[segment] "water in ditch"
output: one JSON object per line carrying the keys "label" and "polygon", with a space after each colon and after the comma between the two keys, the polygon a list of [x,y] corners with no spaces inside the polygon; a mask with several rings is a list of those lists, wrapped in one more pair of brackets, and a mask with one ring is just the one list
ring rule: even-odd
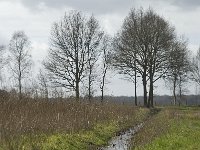
{"label": "water in ditch", "polygon": [[131,128],[128,130],[124,132],[122,132],[117,136],[113,138],[112,138],[107,147],[101,148],[101,150],[129,150],[131,147],[131,140],[136,132],[138,132],[139,129],[142,128],[143,124],[142,123],[138,125],[133,128]]}

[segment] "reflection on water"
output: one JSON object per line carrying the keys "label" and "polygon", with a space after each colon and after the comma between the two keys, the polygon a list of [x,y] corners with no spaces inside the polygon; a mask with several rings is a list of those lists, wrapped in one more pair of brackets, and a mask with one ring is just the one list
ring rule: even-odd
{"label": "reflection on water", "polygon": [[136,132],[141,128],[142,128],[143,124],[142,123],[140,124],[135,127],[124,132],[120,133],[120,135],[115,137],[109,142],[109,146],[106,147],[101,149],[102,150],[129,150],[131,146],[131,139]]}

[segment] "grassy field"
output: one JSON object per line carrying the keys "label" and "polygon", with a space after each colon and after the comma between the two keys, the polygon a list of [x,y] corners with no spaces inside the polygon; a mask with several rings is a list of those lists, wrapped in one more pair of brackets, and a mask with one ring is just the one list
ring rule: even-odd
{"label": "grassy field", "polygon": [[60,100],[53,101],[37,100],[30,100],[14,101],[0,100],[0,150],[81,150],[92,150],[107,144],[108,140],[120,131],[125,130],[139,123],[144,122],[144,126],[134,137],[132,142],[134,146],[132,149],[141,150],[173,150],[181,149],[186,150],[200,149],[200,107],[166,107],[149,110],[149,109],[124,104],[104,103],[92,102],[94,103]]}
{"label": "grassy field", "polygon": [[12,101],[0,100],[0,149],[3,150],[74,150],[83,150],[94,149],[102,145],[106,145],[109,139],[118,132],[133,126],[146,118],[149,110],[144,108],[135,107],[131,105],[127,105],[108,103],[100,104],[102,103],[92,103],[68,101],[57,100],[55,101],[33,100]]}
{"label": "grassy field", "polygon": [[132,149],[141,150],[189,150],[200,149],[200,107],[171,107],[167,108],[162,108],[162,109],[158,114],[154,116],[146,122],[144,128],[137,134],[133,140],[133,144],[136,146]]}

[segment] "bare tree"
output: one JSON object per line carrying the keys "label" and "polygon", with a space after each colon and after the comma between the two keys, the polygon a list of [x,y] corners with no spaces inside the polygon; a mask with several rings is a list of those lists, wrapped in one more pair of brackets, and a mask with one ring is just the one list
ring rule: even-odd
{"label": "bare tree", "polygon": [[[71,91],[75,91],[77,101],[79,99],[79,95],[80,84],[83,79],[87,75],[88,65],[92,68],[95,61],[91,60],[96,56],[93,56],[94,53],[91,51],[96,51],[97,46],[100,39],[101,39],[102,33],[98,31],[98,24],[92,16],[90,19],[85,18],[81,13],[76,11],[72,11],[72,12],[65,16],[59,23],[55,23],[52,29],[51,38],[51,47],[49,51],[48,59],[46,60],[44,64],[51,78],[51,81],[57,86],[64,87]],[[90,63],[89,65],[88,58],[89,57]],[[91,85],[91,81],[89,84]]]}
{"label": "bare tree", "polygon": [[31,68],[32,60],[31,62],[30,47],[30,42],[28,38],[24,32],[22,31],[17,31],[19,32],[15,32],[12,37],[9,44],[10,58],[11,69],[13,73],[13,77],[18,81],[19,99],[22,99],[22,80],[26,77],[29,72]]}
{"label": "bare tree", "polygon": [[[174,30],[163,18],[159,16],[150,9],[144,12],[143,9],[136,11],[133,9],[125,20],[123,25],[121,31],[115,38],[114,42],[115,52],[114,62],[114,66],[118,69],[136,80],[137,73],[142,77],[144,97],[144,106],[153,106],[153,83],[160,79],[164,73],[165,68],[166,64],[165,64],[167,57],[167,53],[169,50],[170,44],[174,37]],[[150,82],[150,90],[149,94],[150,99],[147,102],[147,85],[148,79]]]}
{"label": "bare tree", "polygon": [[101,91],[101,102],[103,102],[104,98],[104,90],[106,82],[106,77],[107,71],[109,67],[111,64],[112,53],[111,50],[111,38],[108,36],[104,36],[102,44],[103,44],[102,47],[102,60],[103,64],[102,71],[101,83],[100,87]]}
{"label": "bare tree", "polygon": [[41,92],[42,96],[43,94],[46,100],[47,99],[48,101],[49,93],[49,84],[48,77],[46,73],[43,73],[45,72],[40,69],[39,73],[37,77],[38,79]]}
{"label": "bare tree", "polygon": [[0,69],[2,69],[5,64],[5,59],[3,57],[4,52],[5,48],[5,46],[1,45],[0,46]]}
{"label": "bare tree", "polygon": [[178,40],[174,42],[174,43],[171,47],[171,49],[168,61],[168,69],[166,78],[173,86],[174,106],[175,105],[177,104],[177,98],[176,94],[177,86],[179,89],[180,98],[181,100],[182,93],[182,89],[183,83],[188,81],[188,76],[187,76],[191,69],[190,68],[189,52],[187,48],[187,42],[185,41]]}
{"label": "bare tree", "polygon": [[[134,83],[134,93],[135,103],[136,107],[138,105],[137,102],[137,87],[138,77],[140,77],[138,73],[137,72],[137,66],[138,68],[137,64],[136,59],[134,61],[135,62],[131,62],[132,63],[126,66],[125,64],[120,64],[121,65],[117,64],[116,66],[116,62],[113,63],[114,65],[117,69],[119,74],[123,75],[123,79]],[[118,57],[115,53],[114,60],[114,61],[118,61],[118,64],[121,60],[122,61],[121,63],[124,61],[127,61],[124,59],[118,58]],[[136,54],[137,53],[133,54],[136,55]],[[136,58],[136,56],[134,56],[135,58]],[[132,67],[129,66],[132,65]],[[128,63],[129,63],[129,62],[125,62]],[[125,55],[124,56],[125,58]]]}
{"label": "bare tree", "polygon": [[200,84],[200,48],[199,48],[194,58],[193,57],[192,66],[192,74],[191,79],[197,83],[199,86]]}
{"label": "bare tree", "polygon": [[168,68],[167,66],[169,55],[171,49],[171,45],[172,45],[174,40],[175,40],[174,28],[169,25],[169,23],[159,16],[155,14],[151,9],[147,15],[145,20],[148,22],[146,23],[148,30],[146,34],[148,35],[146,38],[147,43],[148,55],[148,71],[150,88],[149,89],[149,95],[148,106],[154,107],[153,106],[153,97],[154,83],[162,77],[163,77],[165,73],[166,73]]}
{"label": "bare tree", "polygon": [[0,79],[2,82],[2,70],[6,63],[7,63],[7,58],[6,60],[4,56],[5,52],[5,46],[1,45],[0,46]]}
{"label": "bare tree", "polygon": [[144,105],[147,106],[147,88],[146,90],[147,81],[146,76],[147,78],[147,52],[145,48],[139,41],[141,33],[139,33],[139,30],[141,30],[141,27],[139,23],[141,19],[140,16],[140,13],[142,17],[143,15],[143,10],[141,10],[137,12],[135,10],[131,10],[131,11],[128,16],[125,20],[122,27],[121,31],[118,34],[114,39],[114,51],[115,49],[114,55],[113,64],[119,72],[120,74],[124,74],[134,81],[135,71],[136,69],[139,74],[141,74],[143,80],[144,96]]}
{"label": "bare tree", "polygon": [[93,17],[95,16],[91,16],[86,24],[87,26],[86,42],[87,50],[88,68],[88,97],[89,101],[91,101],[92,93],[92,87],[95,80],[95,71],[96,63],[98,60],[101,53],[101,44],[103,37],[104,33],[100,30],[100,27],[98,21]]}

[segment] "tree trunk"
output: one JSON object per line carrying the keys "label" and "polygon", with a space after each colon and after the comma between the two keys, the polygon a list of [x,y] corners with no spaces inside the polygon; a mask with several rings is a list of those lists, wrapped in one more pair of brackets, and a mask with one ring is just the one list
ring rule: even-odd
{"label": "tree trunk", "polygon": [[22,100],[22,85],[21,81],[22,77],[21,68],[21,62],[19,59],[18,61],[19,69],[18,67],[19,71],[19,75],[18,80],[19,84],[18,82],[19,86],[19,100]]}
{"label": "tree trunk", "polygon": [[150,67],[150,82],[149,95],[148,103],[148,107],[153,107],[153,77],[152,70]]}
{"label": "tree trunk", "polygon": [[102,87],[101,92],[101,103],[103,103],[104,95],[104,87]]}
{"label": "tree trunk", "polygon": [[153,107],[153,80],[151,76],[150,79],[150,83],[149,96],[149,107]]}
{"label": "tree trunk", "polygon": [[77,54],[76,59],[76,74],[75,79],[76,77],[75,81],[76,83],[75,82],[76,86],[75,88],[76,96],[76,100],[79,101],[79,63],[78,56],[78,52],[76,52],[76,56]]}
{"label": "tree trunk", "polygon": [[18,82],[19,80],[19,100],[22,100],[22,89],[21,78],[20,76]]}
{"label": "tree trunk", "polygon": [[76,100],[79,101],[79,82],[76,81]]}
{"label": "tree trunk", "polygon": [[[135,85],[135,106],[137,106],[137,75],[136,64],[136,60],[134,61],[135,71],[135,79],[134,77],[135,81],[134,80],[135,84],[134,82]],[[136,56],[135,55],[135,57],[136,57]]]}
{"label": "tree trunk", "polygon": [[137,86],[136,88],[137,84],[135,81],[135,106],[137,106]]}
{"label": "tree trunk", "polygon": [[176,94],[176,77],[175,75],[174,79],[173,83],[174,82],[173,86],[173,90],[174,100],[174,104],[175,106],[177,101]]}
{"label": "tree trunk", "polygon": [[101,92],[101,102],[103,103],[104,96],[104,92],[105,78],[107,70],[107,67],[105,63],[104,65],[104,69],[102,81]]}
{"label": "tree trunk", "polygon": [[143,76],[143,85],[144,99],[144,106],[147,107],[147,90],[146,85],[147,87],[146,75],[146,71],[144,71]]}
{"label": "tree trunk", "polygon": [[182,92],[181,81],[181,77],[180,75],[180,79],[179,83],[180,81],[179,86],[179,107],[181,105],[182,97]]}
{"label": "tree trunk", "polygon": [[46,100],[48,100],[49,94],[48,89],[49,88],[45,87],[45,96]]}
{"label": "tree trunk", "polygon": [[89,77],[88,81],[89,79],[88,84],[88,99],[91,104],[91,89],[92,77],[91,79],[92,72],[91,59],[90,53],[90,49],[89,42],[87,48],[88,48],[88,52],[86,53],[88,53],[88,57],[89,69]]}
{"label": "tree trunk", "polygon": [[[90,73],[89,73],[89,82],[88,85],[89,87],[88,87],[88,99],[91,104],[91,82],[92,82],[91,80],[93,80],[91,79],[92,69],[91,66],[90,66],[90,70],[89,71]],[[90,64],[89,64],[90,65]]]}

